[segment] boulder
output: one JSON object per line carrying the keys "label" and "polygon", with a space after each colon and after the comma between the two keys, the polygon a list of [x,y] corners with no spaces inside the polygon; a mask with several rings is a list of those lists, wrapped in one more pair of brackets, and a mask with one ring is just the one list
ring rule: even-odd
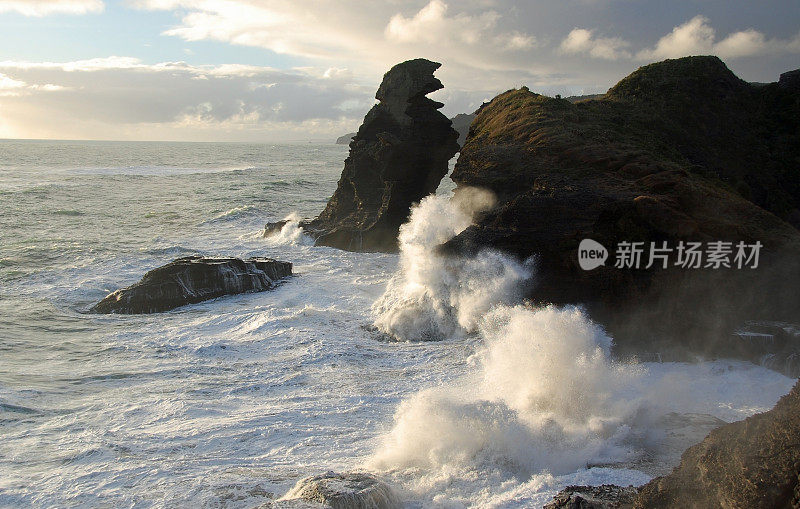
{"label": "boulder", "polygon": [[298,501],[321,504],[325,507],[330,507],[334,509],[399,509],[402,505],[401,501],[388,485],[373,475],[366,473],[329,473],[302,479],[285,496],[280,499],[281,502]]}
{"label": "boulder", "polygon": [[[458,133],[451,127],[451,121],[437,110],[444,105],[425,96],[444,87],[432,73],[442,65],[422,58],[399,63],[386,73],[376,95],[379,102],[367,113],[361,126],[350,144],[350,152],[336,190],[323,211],[316,219],[300,223],[306,233],[315,238],[316,244],[354,251],[396,251],[399,226],[407,220],[411,205],[435,191],[448,169],[448,162],[458,150]],[[283,222],[266,225],[265,236],[282,226]]]}
{"label": "boulder", "polygon": [[90,312],[97,313],[142,314],[167,311],[174,308],[223,296],[249,292],[258,292],[273,289],[279,280],[292,274],[292,263],[266,258],[253,258],[246,260],[234,258],[210,258],[198,256],[178,258],[168,264],[147,272],[139,282],[110,294],[91,308]]}
{"label": "boulder", "polygon": [[[800,231],[791,222],[800,203],[800,108],[800,95],[777,83],[756,87],[738,79],[717,57],[690,57],[648,65],[629,75],[600,98],[576,102],[539,95],[523,88],[502,93],[478,111],[451,177],[459,187],[489,188],[497,197],[497,205],[440,249],[443,254],[471,254],[487,246],[526,258],[535,255],[538,261],[537,284],[526,296],[535,303],[585,304],[592,318],[606,326],[615,338],[619,354],[673,350],[692,354],[725,353],[724,344],[743,319],[797,322],[800,311],[800,298],[794,289],[800,277]],[[678,243],[701,242],[705,250],[715,241],[762,245],[758,268],[689,269],[675,266]],[[578,260],[578,245],[588,237],[608,248],[608,261],[593,270],[582,270]],[[614,267],[620,242],[642,242],[647,248],[638,269]],[[666,269],[658,262],[647,268],[650,243],[661,247],[665,241],[673,251]]]}
{"label": "boulder", "polygon": [[700,443],[688,449],[682,456],[680,465],[668,475],[656,478],[642,487],[634,502],[634,507],[644,509],[679,508],[683,509],[738,508],[758,509],[800,507],[800,384],[798,384],[769,411],[715,429]]}
{"label": "boulder", "polygon": [[545,505],[542,509],[632,509],[633,501],[639,490],[633,486],[625,487],[604,484],[600,486],[568,486],[557,494],[552,502]]}

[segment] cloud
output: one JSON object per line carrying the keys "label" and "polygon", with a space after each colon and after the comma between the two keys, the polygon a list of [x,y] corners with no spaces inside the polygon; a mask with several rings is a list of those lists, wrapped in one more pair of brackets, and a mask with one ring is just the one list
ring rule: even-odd
{"label": "cloud", "polygon": [[182,62],[166,62],[150,65],[133,58],[109,58],[60,63],[0,62],[0,101],[5,123],[14,126],[22,136],[49,136],[41,130],[57,124],[63,133],[59,137],[113,137],[114,132],[126,132],[141,126],[171,126],[179,137],[195,131],[207,133],[215,138],[224,138],[226,133],[251,131],[265,137],[266,133],[292,132],[300,126],[306,126],[309,134],[335,126],[356,124],[372,104],[374,91],[350,82],[346,70],[278,70],[266,67],[238,65],[212,66],[192,66]]}
{"label": "cloud", "polygon": [[671,33],[662,37],[656,44],[654,48],[640,51],[637,56],[641,59],[657,59],[672,58],[690,55],[705,54],[712,54],[715,37],[715,31],[708,23],[708,19],[701,14],[681,25],[674,27]]}
{"label": "cloud", "polygon": [[479,44],[491,44],[502,50],[519,50],[533,47],[536,42],[535,37],[516,31],[498,33],[497,27],[502,15],[493,10],[487,10],[473,15],[461,13],[448,16],[449,5],[441,0],[433,0],[409,18],[398,12],[392,16],[385,29],[385,36],[391,41],[404,44],[419,43],[444,45],[461,44],[472,46]]}
{"label": "cloud", "polygon": [[324,2],[308,0],[274,0],[266,3],[253,0],[136,0],[134,5],[143,9],[175,10],[180,13],[180,24],[167,30],[163,34],[191,41],[212,40],[267,49],[282,54],[337,63],[345,62],[359,72],[379,75],[385,72],[387,63],[423,55],[451,63],[463,63],[477,68],[507,66],[512,59],[497,58],[497,54],[519,54],[537,46],[537,37],[514,25],[516,19],[509,16],[512,10],[507,1],[489,2],[474,0],[447,3],[443,0],[433,0],[408,12],[400,2],[365,2],[357,0],[331,0]]}
{"label": "cloud", "polygon": [[1,73],[0,74],[0,91],[7,90],[14,90],[25,87],[26,83],[22,81],[15,80]]}
{"label": "cloud", "polygon": [[0,13],[5,12],[16,12],[23,15],[28,16],[40,17],[52,14],[82,14],[102,12],[104,9],[104,4],[102,0],[0,0]]}
{"label": "cloud", "polygon": [[[773,16],[752,29],[746,24],[729,33],[717,33],[709,20],[728,12],[753,10],[747,0],[703,4],[709,17],[697,16],[691,5],[675,6],[671,14],[686,22],[674,27],[674,21],[642,14],[655,10],[656,0],[645,0],[645,7],[631,11],[629,2],[578,0],[574,2],[526,2],[519,0],[418,0],[375,2],[352,0],[122,0],[125,5],[147,10],[169,11],[152,19],[173,19],[161,34],[182,41],[162,47],[145,40],[146,55],[163,55],[162,60],[183,58],[193,50],[192,61],[201,61],[207,55],[232,61],[258,63],[259,51],[240,52],[238,45],[264,49],[264,62],[280,62],[283,71],[256,65],[193,66],[180,62],[147,63],[132,57],[89,58],[96,55],[81,53],[70,62],[0,62],[0,126],[5,134],[12,128],[21,136],[98,137],[145,137],[221,138],[261,139],[276,136],[336,136],[355,129],[370,106],[382,75],[395,63],[420,56],[444,64],[436,73],[446,87],[431,96],[446,104],[442,111],[449,116],[472,110],[504,90],[525,85],[538,93],[570,95],[603,92],[642,62],[699,53],[718,53],[738,75],[749,81],[769,81],[796,64],[795,54],[800,53],[800,35],[780,38],[797,30],[790,16]],[[0,10],[37,14],[95,12],[103,8],[103,0],[0,0]],[[51,34],[54,41],[72,44],[70,29],[93,33],[92,24],[65,28]],[[790,12],[798,0],[770,0],[770,12]],[[631,32],[609,32],[607,27],[619,26],[622,19],[630,20]],[[12,34],[11,47],[37,43]],[[89,17],[90,23],[118,22],[116,16]],[[192,41],[215,41],[221,44],[192,45]],[[63,126],[69,133],[57,134],[54,126]],[[130,46],[134,56],[142,48]]]}
{"label": "cloud", "polygon": [[791,40],[769,39],[762,33],[751,28],[732,33],[718,42],[715,29],[711,26],[708,18],[702,15],[698,15],[683,24],[673,28],[672,32],[660,38],[654,47],[642,50],[635,55],[642,60],[656,60],[693,55],[710,54],[718,55],[722,58],[737,58],[771,54],[794,53],[800,52],[800,33]]}
{"label": "cloud", "polygon": [[630,58],[631,54],[625,48],[631,44],[621,38],[613,37],[594,37],[594,31],[580,28],[574,28],[560,44],[560,49],[563,53],[572,54],[587,54],[595,58],[611,60],[616,60],[622,58]]}

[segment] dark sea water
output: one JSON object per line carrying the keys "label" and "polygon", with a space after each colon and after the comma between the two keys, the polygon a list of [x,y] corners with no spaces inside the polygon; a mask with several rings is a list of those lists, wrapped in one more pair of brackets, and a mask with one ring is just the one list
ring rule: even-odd
{"label": "dark sea water", "polygon": [[[268,240],[261,236],[263,225],[295,213],[301,218],[318,214],[335,188],[348,147],[334,144],[246,144],[0,141],[0,507],[253,507],[286,493],[299,478],[332,470],[367,470],[381,474],[412,507],[539,507],[566,483],[642,484],[674,457],[650,431],[662,413],[699,414],[730,421],[767,409],[791,388],[792,380],[763,368],[739,361],[620,365],[607,356],[609,339],[577,309],[529,310],[498,296],[514,292],[486,281],[481,259],[455,268],[431,256],[429,245],[464,228],[448,210],[449,181],[413,217],[403,255],[353,253],[314,247],[295,226]],[[223,298],[161,314],[137,316],[91,315],[85,311],[109,292],[135,282],[150,269],[189,254],[237,256],[268,256],[293,262],[297,275],[274,291]],[[450,319],[443,342],[391,342],[380,331],[413,335]],[[499,255],[491,263],[515,264]]]}

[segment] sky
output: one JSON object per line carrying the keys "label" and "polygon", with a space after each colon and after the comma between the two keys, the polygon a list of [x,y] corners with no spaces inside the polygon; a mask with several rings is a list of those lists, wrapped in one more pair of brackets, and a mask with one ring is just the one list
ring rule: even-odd
{"label": "sky", "polygon": [[650,62],[690,55],[716,54],[743,80],[761,82],[776,81],[780,73],[800,67],[800,1],[796,0],[546,0],[385,0],[0,0],[0,138],[85,139],[271,142],[332,139],[356,129],[371,106],[382,75],[395,64],[411,58],[424,57],[444,64],[436,73],[446,87],[430,96],[446,105],[442,111],[449,116],[472,111],[502,91],[525,85],[538,93],[570,95],[601,93],[635,69]]}

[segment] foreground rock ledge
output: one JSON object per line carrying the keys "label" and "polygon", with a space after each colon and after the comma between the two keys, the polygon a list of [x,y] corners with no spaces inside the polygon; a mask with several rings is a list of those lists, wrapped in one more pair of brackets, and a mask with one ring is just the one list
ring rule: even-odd
{"label": "foreground rock ledge", "polygon": [[[425,96],[444,87],[432,73],[442,65],[422,58],[399,63],[386,73],[375,96],[380,102],[369,111],[350,145],[350,152],[336,190],[322,213],[314,220],[300,223],[306,233],[315,239],[316,245],[329,246],[352,251],[397,251],[397,236],[400,225],[407,221],[411,205],[435,191],[448,169],[448,162],[459,149],[457,132],[453,129],[451,121],[438,110],[444,105]],[[265,236],[282,229],[284,221],[266,225]]]}
{"label": "foreground rock ledge", "polygon": [[656,478],[638,489],[607,485],[597,487],[585,486],[571,486],[560,492],[545,509],[579,508],[584,509],[604,509],[610,507],[625,509],[698,509],[731,508],[763,509],[800,507],[800,382],[770,410],[715,429],[701,442],[685,451],[678,466],[668,475]]}
{"label": "foreground rock ledge", "polygon": [[280,279],[292,274],[292,263],[266,258],[253,258],[245,260],[234,258],[210,258],[198,256],[178,258],[168,264],[150,271],[138,282],[131,286],[116,291],[110,294],[91,308],[89,312],[98,313],[141,314],[167,311],[184,305],[191,304],[227,295],[264,291],[273,288]]}
{"label": "foreground rock ledge", "polygon": [[700,443],[690,448],[683,454],[680,465],[669,475],[657,478],[642,487],[634,502],[634,507],[643,509],[648,508],[767,508],[800,507],[800,385],[796,384],[789,394],[783,397],[772,410],[715,429]]}

